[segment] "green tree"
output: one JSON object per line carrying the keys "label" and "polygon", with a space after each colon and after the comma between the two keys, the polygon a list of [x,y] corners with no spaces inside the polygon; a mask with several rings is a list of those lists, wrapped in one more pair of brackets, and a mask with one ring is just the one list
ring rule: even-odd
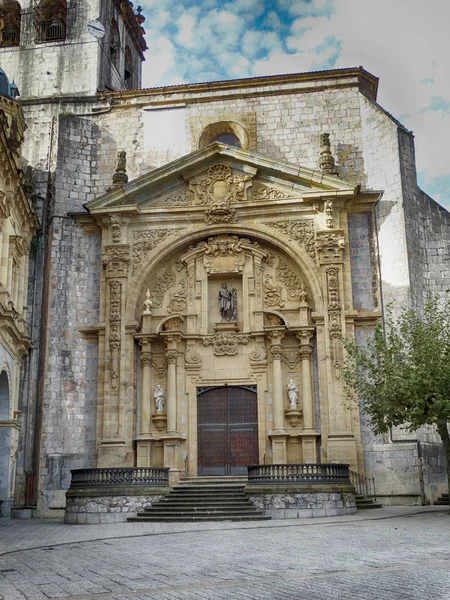
{"label": "green tree", "polygon": [[450,489],[450,439],[448,427],[450,420],[450,295],[443,302],[434,297],[430,299],[421,313],[411,309],[404,309],[398,317],[394,317],[392,306],[388,306],[384,321],[376,327],[365,348],[358,347],[353,339],[345,339],[346,359],[343,370],[346,397],[348,401],[354,400],[355,394],[360,398],[365,412],[370,415],[373,428],[376,433],[385,433],[393,426],[403,425],[413,432],[424,424],[435,425],[443,443],[445,453],[448,479]]}

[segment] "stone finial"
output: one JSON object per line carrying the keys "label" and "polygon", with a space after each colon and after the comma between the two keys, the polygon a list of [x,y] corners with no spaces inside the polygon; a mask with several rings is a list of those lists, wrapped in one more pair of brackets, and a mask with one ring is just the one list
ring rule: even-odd
{"label": "stone finial", "polygon": [[143,303],[144,307],[143,315],[150,315],[152,314],[151,309],[153,305],[153,303],[150,297],[151,296],[150,291],[151,290],[147,289],[146,294],[146,298]]}
{"label": "stone finial", "polygon": [[320,136],[320,150],[319,166],[323,173],[328,174],[337,175],[338,171],[335,165],[335,160],[331,153],[330,144],[330,133],[321,133]]}
{"label": "stone finial", "polygon": [[307,303],[307,294],[306,292],[304,283],[302,281],[300,289],[299,296],[300,303],[305,304]]}
{"label": "stone finial", "polygon": [[128,176],[126,173],[126,151],[118,151],[117,154],[116,170],[113,176],[112,180],[114,186],[119,186],[128,183]]}

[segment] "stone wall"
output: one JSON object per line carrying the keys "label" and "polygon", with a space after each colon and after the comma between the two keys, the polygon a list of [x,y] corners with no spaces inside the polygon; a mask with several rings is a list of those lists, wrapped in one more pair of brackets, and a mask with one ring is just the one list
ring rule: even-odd
{"label": "stone wall", "polygon": [[[322,489],[316,485],[315,489],[299,486],[290,486],[294,489],[284,489],[258,490],[256,486],[247,486],[246,491],[251,502],[266,515],[274,519],[291,519],[347,515],[356,513],[355,492],[349,485],[347,490],[338,490],[339,486],[324,485]],[[286,486],[276,486],[281,489]]]}
{"label": "stone wall", "polygon": [[73,490],[68,491],[65,515],[65,524],[96,524],[116,522],[125,522],[130,517],[135,517],[138,512],[150,507],[155,503],[163,499],[168,494],[169,488],[161,488],[150,490],[129,489],[121,490],[116,488],[111,490],[106,494],[105,490],[97,489],[79,491]]}
{"label": "stone wall", "polygon": [[371,214],[364,214],[362,215],[353,215],[348,217],[349,246],[351,265],[353,308],[357,310],[362,310],[373,311],[377,306],[377,273],[374,267],[374,249],[371,243],[372,236],[371,227]]}

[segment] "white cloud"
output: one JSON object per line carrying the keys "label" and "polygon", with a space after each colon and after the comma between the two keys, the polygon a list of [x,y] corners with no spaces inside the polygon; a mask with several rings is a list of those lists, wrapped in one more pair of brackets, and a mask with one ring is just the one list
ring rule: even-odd
{"label": "white cloud", "polygon": [[426,181],[450,172],[447,148],[444,140],[450,137],[450,116],[443,111],[420,111],[430,105],[434,96],[450,103],[450,81],[449,72],[450,38],[447,31],[447,0],[410,0],[406,1],[377,0],[233,0],[226,2],[220,0],[144,0],[146,8],[149,51],[145,66],[144,85],[176,83],[182,79],[189,81],[307,71],[316,68],[363,66],[380,78],[379,103],[396,117],[402,116],[402,122],[415,133],[418,170],[424,172]]}

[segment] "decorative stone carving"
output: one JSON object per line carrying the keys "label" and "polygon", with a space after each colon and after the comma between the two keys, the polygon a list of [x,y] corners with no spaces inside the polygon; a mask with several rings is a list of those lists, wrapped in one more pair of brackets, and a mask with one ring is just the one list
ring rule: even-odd
{"label": "decorative stone carving", "polygon": [[268,222],[264,224],[276,229],[288,237],[288,239],[296,241],[300,246],[304,247],[313,260],[315,260],[314,231],[314,223],[313,219],[300,219],[295,221],[291,220],[286,221]]}
{"label": "decorative stone carving", "polygon": [[329,300],[328,305],[329,327],[329,333],[331,338],[337,339],[341,338],[342,333],[341,316],[341,305],[339,299],[339,286],[338,277],[339,271],[338,267],[331,266],[326,269],[327,278],[328,296]]}
{"label": "decorative stone carving", "polygon": [[130,247],[127,243],[122,245],[110,246],[106,246],[102,257],[102,261],[106,268],[106,273],[107,277],[126,277],[128,273],[128,268],[130,261]]}
{"label": "decorative stone carving", "polygon": [[143,315],[150,315],[152,314],[151,309],[153,305],[151,298],[150,290],[148,289],[147,288],[146,294],[146,298],[143,303],[144,307]]}
{"label": "decorative stone carving", "polygon": [[164,390],[160,384],[157,384],[154,391],[154,395],[156,410],[157,413],[163,413],[164,411],[165,399],[165,395]]}
{"label": "decorative stone carving", "polygon": [[226,355],[230,356],[238,354],[238,344],[248,344],[250,337],[245,335],[229,334],[222,333],[224,334],[218,334],[211,336],[204,337],[202,341],[204,346],[213,346],[214,355],[219,356]]}
{"label": "decorative stone carving", "polygon": [[305,287],[301,278],[293,272],[290,266],[280,259],[276,272],[276,277],[283,282],[286,288],[288,300],[293,301],[298,301],[303,295]]}
{"label": "decorative stone carving", "polygon": [[128,181],[128,176],[126,173],[126,151],[118,151],[117,153],[116,166],[116,170],[112,177],[112,181],[114,186],[120,186],[126,184]]}
{"label": "decorative stone carving", "polygon": [[121,282],[115,279],[109,281],[110,295],[110,313],[109,322],[110,326],[109,339],[109,344],[111,355],[111,370],[110,374],[111,382],[111,388],[116,389],[119,376],[119,351],[121,344],[121,302],[122,286]]}
{"label": "decorative stone carving", "polygon": [[329,199],[324,201],[324,211],[326,227],[329,228],[333,228],[334,224],[333,215],[333,200]]}
{"label": "decorative stone carving", "polygon": [[146,365],[151,365],[152,357],[152,355],[150,351],[141,351],[140,356],[141,363],[143,366]]}
{"label": "decorative stone carving", "polygon": [[154,375],[161,379],[165,379],[167,375],[167,362],[165,357],[153,357],[151,364]]}
{"label": "decorative stone carving", "polygon": [[250,353],[250,357],[251,361],[255,362],[259,362],[266,361],[267,357],[267,352],[265,343],[259,343],[255,345],[255,350]]}
{"label": "decorative stone carving", "polygon": [[345,239],[342,232],[334,233],[324,232],[317,232],[316,237],[316,248],[320,264],[340,263],[344,261]]}
{"label": "decorative stone carving", "polygon": [[284,325],[283,319],[280,316],[273,313],[266,313],[265,316],[270,327],[279,327],[283,325]]}
{"label": "decorative stone carving", "polygon": [[299,369],[299,360],[300,358],[298,350],[283,350],[283,361],[285,365],[286,370],[290,372],[297,372]]}
{"label": "decorative stone carving", "polygon": [[264,306],[269,308],[280,307],[280,308],[284,306],[284,302],[282,298],[282,290],[281,286],[276,286],[271,283],[272,277],[269,273],[264,276]]}
{"label": "decorative stone carving", "polygon": [[167,208],[192,205],[193,203],[192,195],[186,189],[179,192],[174,193],[154,199],[151,203],[151,206],[156,208],[161,207]]}
{"label": "decorative stone carving", "polygon": [[152,250],[168,238],[177,233],[182,229],[169,229],[133,232],[133,245],[132,272],[134,275],[140,264]]}
{"label": "decorative stone carving", "polygon": [[205,212],[205,221],[208,225],[212,225],[222,223],[236,223],[237,217],[235,209],[229,207],[225,207],[220,203],[215,203],[212,207]]}
{"label": "decorative stone carving", "polygon": [[220,313],[223,321],[237,321],[237,290],[233,288],[228,289],[227,284],[223,283],[220,290],[218,295],[219,307]]}
{"label": "decorative stone carving", "polygon": [[265,186],[261,183],[257,182],[252,187],[252,197],[254,201],[274,200],[279,199],[292,198],[293,196],[279,189],[274,188]]}
{"label": "decorative stone carving", "polygon": [[169,289],[175,284],[176,280],[175,274],[173,272],[171,266],[168,266],[162,274],[157,278],[153,288],[151,292],[151,300],[154,307],[159,308],[162,306],[163,301],[165,293]]}
{"label": "decorative stone carving", "polygon": [[166,354],[167,363],[170,364],[174,364],[177,362],[178,356],[178,351],[174,349],[169,349],[167,350],[165,356]]}
{"label": "decorative stone carving", "polygon": [[330,133],[321,133],[320,136],[320,152],[319,165],[322,172],[328,174],[333,175],[337,175],[338,171],[335,166],[335,162],[334,158],[331,153],[330,137]]}
{"label": "decorative stone carving", "polygon": [[176,313],[182,313],[186,311],[187,305],[187,283],[185,279],[181,279],[179,283],[179,290],[172,293],[170,295],[169,303],[167,311],[169,314]]}
{"label": "decorative stone carving", "polygon": [[272,358],[272,360],[277,360],[281,361],[283,357],[283,349],[281,344],[274,344],[270,346],[270,350]]}
{"label": "decorative stone carving", "polygon": [[301,360],[307,359],[310,360],[312,353],[313,347],[309,344],[305,345],[300,346],[298,351],[298,355]]}
{"label": "decorative stone carving", "polygon": [[208,238],[207,242],[199,242],[197,245],[189,247],[191,251],[203,252],[204,256],[204,266],[208,274],[237,272],[238,273],[242,272],[245,261],[245,251],[253,252],[257,249],[263,258],[269,255],[262,250],[257,242],[253,242],[245,238],[240,238],[235,235],[222,234],[217,236]]}
{"label": "decorative stone carving", "polygon": [[178,316],[174,316],[174,317],[167,320],[164,324],[164,330],[167,331],[177,331],[181,330],[183,323],[182,319]]}
{"label": "decorative stone carving", "polygon": [[121,242],[121,231],[122,221],[119,215],[115,214],[117,215],[111,215],[111,226],[112,238],[112,242],[116,244]]}
{"label": "decorative stone carving", "polygon": [[233,175],[231,168],[227,165],[218,163],[209,167],[206,174],[191,181],[190,188],[194,195],[194,204],[205,205],[209,205],[205,215],[205,220],[207,224],[226,223],[234,223],[237,219],[235,210],[231,207],[231,203],[241,201],[245,199],[246,191],[248,184],[252,177],[251,175]]}
{"label": "decorative stone carving", "polygon": [[188,345],[185,350],[185,368],[190,369],[196,369],[200,368],[201,364],[201,357],[199,353],[195,350],[195,345]]}
{"label": "decorative stone carving", "polygon": [[296,409],[299,401],[298,396],[299,396],[299,392],[298,387],[294,382],[292,379],[290,379],[287,388],[288,395],[290,404],[290,408],[295,409]]}
{"label": "decorative stone carving", "polygon": [[196,178],[190,182],[190,188],[193,192],[197,204],[205,205],[209,203],[213,206],[213,204],[223,202],[229,204],[231,202],[239,202],[245,199],[245,195],[247,186],[246,183],[252,179],[252,175],[241,175],[233,174],[230,167],[227,165],[218,163],[211,166],[207,171],[206,175]]}

